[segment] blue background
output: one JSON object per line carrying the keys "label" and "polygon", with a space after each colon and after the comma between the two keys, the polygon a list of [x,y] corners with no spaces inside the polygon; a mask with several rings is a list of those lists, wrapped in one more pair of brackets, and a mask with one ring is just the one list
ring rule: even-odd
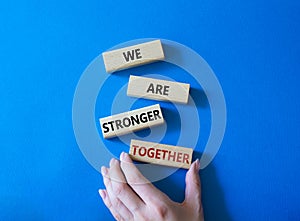
{"label": "blue background", "polygon": [[[227,104],[227,127],[222,146],[212,164],[201,171],[203,198],[206,220],[300,220],[299,160],[300,156],[300,104],[299,97],[300,45],[299,41],[300,1],[207,1],[75,1],[29,1],[4,1],[0,7],[0,191],[0,220],[113,220],[96,191],[103,186],[100,174],[89,165],[82,155],[76,143],[72,127],[72,101],[77,82],[86,66],[103,51],[119,43],[138,38],[152,37],[170,39],[186,45],[198,52],[212,67],[222,86]],[[182,199],[184,186],[179,174],[155,184],[175,200]]]}

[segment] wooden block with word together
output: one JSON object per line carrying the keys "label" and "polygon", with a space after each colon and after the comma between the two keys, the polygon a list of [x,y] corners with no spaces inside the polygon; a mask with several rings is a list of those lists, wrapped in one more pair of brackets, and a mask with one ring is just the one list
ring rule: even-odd
{"label": "wooden block with word together", "polygon": [[152,41],[123,48],[115,50],[102,53],[103,58],[105,66],[106,72],[110,73],[115,71],[124,69],[153,62],[155,61],[164,60],[164,54],[161,42],[160,40]]}
{"label": "wooden block with word together", "polygon": [[127,95],[129,96],[141,98],[145,98],[157,100],[168,101],[182,103],[187,103],[188,101],[190,85],[185,83],[181,83],[170,81],[156,79],[152,78],[135,76],[130,74],[130,77],[127,91]]}
{"label": "wooden block with word together", "polygon": [[164,120],[161,109],[159,104],[155,104],[157,105],[153,105],[138,109],[118,114],[99,119],[103,136],[105,138],[109,138],[117,136],[122,135],[135,131],[165,123]]}
{"label": "wooden block with word together", "polygon": [[133,160],[162,165],[182,168],[189,169],[191,164],[192,158],[193,149],[189,148],[168,145],[137,140],[131,140],[130,149],[129,154]]}

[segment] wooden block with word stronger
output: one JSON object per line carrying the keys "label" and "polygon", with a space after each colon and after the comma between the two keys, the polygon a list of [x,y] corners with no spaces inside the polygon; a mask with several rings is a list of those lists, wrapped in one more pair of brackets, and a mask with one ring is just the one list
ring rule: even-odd
{"label": "wooden block with word stronger", "polygon": [[99,119],[103,136],[105,138],[110,138],[115,136],[122,135],[135,131],[158,125],[164,123],[164,120],[161,109],[159,104],[155,104],[157,105],[153,105],[138,109],[118,114],[102,118]]}
{"label": "wooden block with word stronger", "polygon": [[146,98],[150,99],[175,102],[182,103],[187,103],[188,101],[190,85],[185,83],[181,83],[170,81],[156,79],[152,78],[135,76],[130,74],[130,77],[127,91],[127,95],[140,98]]}
{"label": "wooden block with word stronger", "polygon": [[131,140],[130,149],[129,154],[133,160],[162,165],[182,168],[189,169],[191,164],[192,158],[193,149],[189,148],[168,145],[138,140]]}
{"label": "wooden block with word stronger", "polygon": [[110,51],[102,53],[103,58],[105,66],[106,72],[110,73],[115,71],[124,69],[136,66],[145,64],[164,59],[164,54],[161,42],[160,40],[152,41],[123,48]]}

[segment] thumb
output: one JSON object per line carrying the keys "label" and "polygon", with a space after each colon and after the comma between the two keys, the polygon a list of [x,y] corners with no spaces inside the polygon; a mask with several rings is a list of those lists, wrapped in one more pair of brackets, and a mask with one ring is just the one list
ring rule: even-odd
{"label": "thumb", "polygon": [[200,164],[199,159],[198,158],[197,160],[193,162],[191,166],[186,175],[186,180],[185,178],[186,186],[185,195],[185,199],[184,203],[188,206],[192,206],[193,207],[197,206],[201,207],[201,186],[199,174]]}

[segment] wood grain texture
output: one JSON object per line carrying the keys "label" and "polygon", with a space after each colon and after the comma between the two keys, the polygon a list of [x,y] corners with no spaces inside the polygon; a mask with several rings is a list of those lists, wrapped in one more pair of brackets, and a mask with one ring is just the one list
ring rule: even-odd
{"label": "wood grain texture", "polygon": [[162,165],[174,167],[189,169],[191,164],[192,158],[193,148],[188,148],[157,143],[149,142],[138,140],[131,140],[129,154],[133,160],[145,162],[149,163]]}
{"label": "wood grain texture", "polygon": [[157,100],[173,102],[184,103],[184,104],[188,103],[190,84],[182,83],[171,81],[157,79],[145,77],[130,75],[127,93],[128,96]]}
{"label": "wood grain texture", "polygon": [[102,118],[99,119],[102,132],[104,139],[109,138],[130,133],[134,131],[141,130],[150,127],[162,124],[164,123],[164,120],[161,109],[159,104],[155,104],[157,105],[153,105],[138,109],[118,114]]}
{"label": "wood grain texture", "polygon": [[103,59],[105,66],[106,72],[111,73],[116,71],[125,69],[157,61],[164,60],[164,54],[162,45],[160,40],[152,41],[123,48],[115,50],[102,53]]}

